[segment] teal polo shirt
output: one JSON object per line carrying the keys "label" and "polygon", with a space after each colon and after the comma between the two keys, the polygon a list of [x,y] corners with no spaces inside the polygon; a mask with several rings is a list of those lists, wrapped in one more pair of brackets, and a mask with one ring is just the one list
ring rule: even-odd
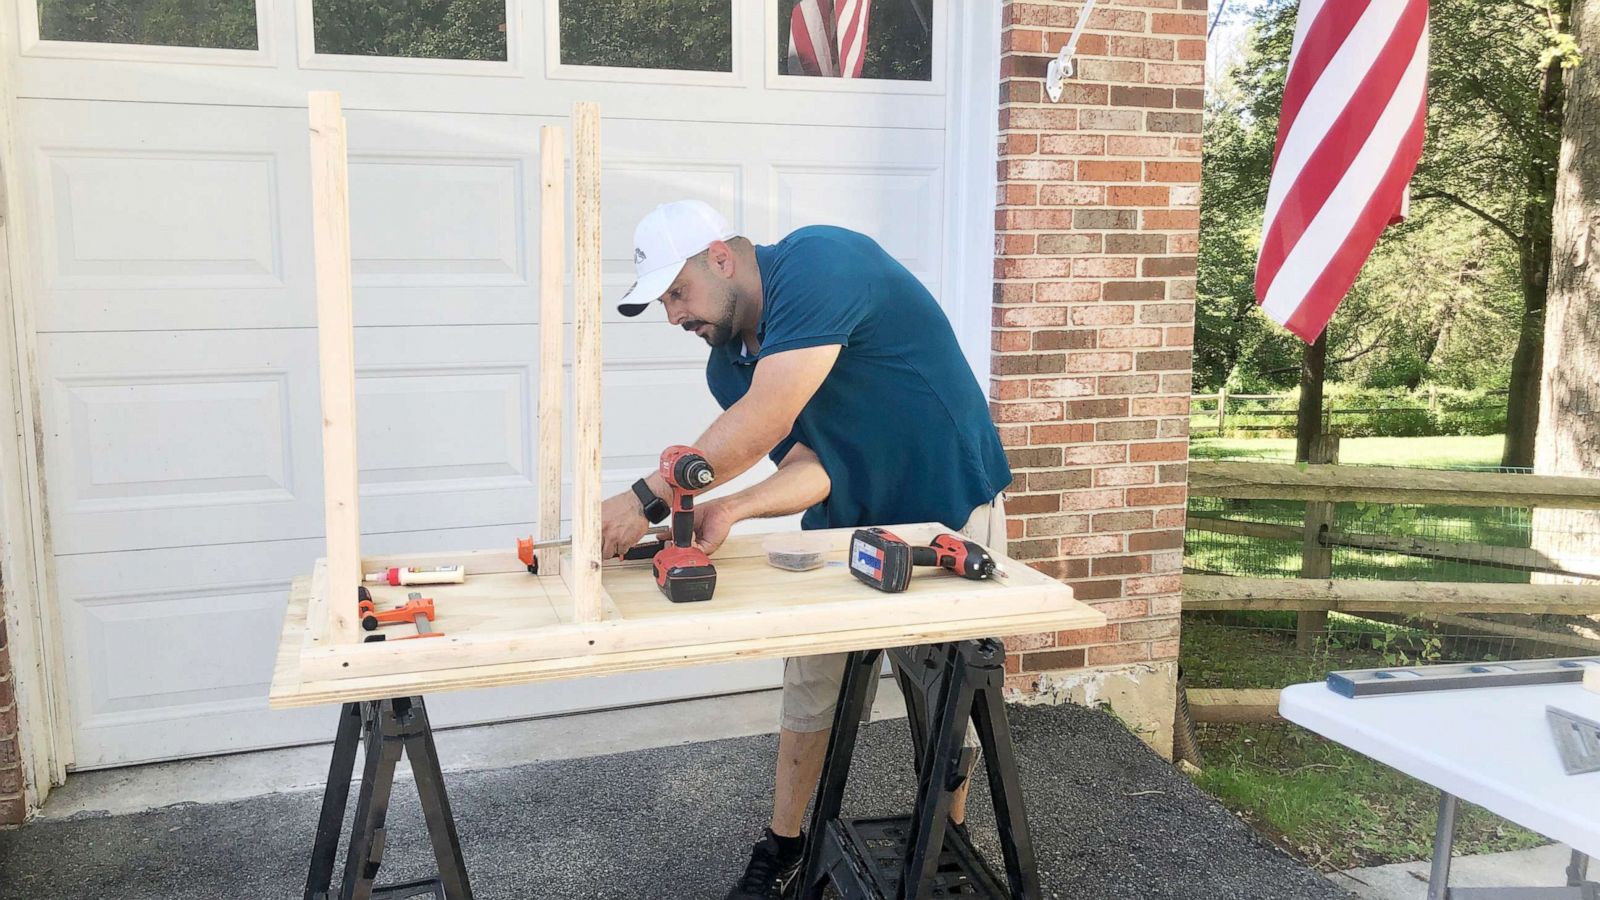
{"label": "teal polo shirt", "polygon": [[814,451],[832,481],[830,497],[805,512],[801,527],[810,529],[936,521],[956,530],[964,526],[974,508],[990,501],[1011,482],[1011,474],[984,393],[964,359],[949,321],[923,284],[869,237],[840,227],[814,226],[799,229],[774,245],[754,247],[764,293],[757,355],[748,355],[739,336],[710,352],[706,372],[709,388],[724,410],[746,395],[758,359],[791,350],[836,343],[841,349],[835,365],[797,419],[792,433],[769,454],[776,463],[799,441]]}

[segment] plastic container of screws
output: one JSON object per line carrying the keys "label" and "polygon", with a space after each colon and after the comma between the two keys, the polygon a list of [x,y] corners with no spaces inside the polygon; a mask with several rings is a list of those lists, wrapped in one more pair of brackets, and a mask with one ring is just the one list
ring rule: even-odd
{"label": "plastic container of screws", "polygon": [[805,532],[780,532],[769,535],[762,544],[770,566],[787,571],[806,571],[823,566],[830,542],[822,536]]}

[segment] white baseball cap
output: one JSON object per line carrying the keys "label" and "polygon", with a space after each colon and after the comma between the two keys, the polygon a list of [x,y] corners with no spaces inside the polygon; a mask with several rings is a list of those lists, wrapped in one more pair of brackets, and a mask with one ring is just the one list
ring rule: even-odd
{"label": "white baseball cap", "polygon": [[634,256],[637,280],[619,303],[618,310],[625,316],[636,316],[667,291],[689,258],[705,250],[714,242],[727,240],[735,236],[723,216],[707,203],[699,200],[682,200],[657,206],[640,221],[634,233]]}

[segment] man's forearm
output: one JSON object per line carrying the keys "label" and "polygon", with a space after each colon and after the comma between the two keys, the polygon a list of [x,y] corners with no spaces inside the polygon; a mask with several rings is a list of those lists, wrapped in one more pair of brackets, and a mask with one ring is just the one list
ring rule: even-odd
{"label": "man's forearm", "polygon": [[774,474],[755,485],[716,501],[727,506],[738,520],[788,515],[802,511],[827,498],[831,490],[831,481],[825,470],[812,452],[802,445],[796,445]]}
{"label": "man's forearm", "polygon": [[[831,370],[842,346],[832,343],[781,352],[762,358],[755,368],[749,389],[707,428],[695,445],[710,463],[719,482],[726,483],[741,475],[788,436],[801,412]],[[667,484],[657,471],[647,477],[647,485],[659,498],[668,496]]]}

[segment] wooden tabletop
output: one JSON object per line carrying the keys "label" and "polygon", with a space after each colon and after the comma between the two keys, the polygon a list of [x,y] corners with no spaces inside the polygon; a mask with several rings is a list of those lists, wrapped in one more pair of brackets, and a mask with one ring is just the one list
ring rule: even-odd
{"label": "wooden tabletop", "polygon": [[[852,528],[814,533],[829,546],[824,567],[797,573],[771,567],[761,546],[766,534],[731,537],[714,556],[719,581],[713,600],[687,604],[669,603],[656,587],[648,563],[608,563],[603,574],[606,620],[582,625],[572,622],[570,590],[560,576],[530,576],[510,554],[474,554],[466,584],[373,590],[380,609],[404,602],[407,591],[420,591],[436,601],[438,639],[335,646],[308,635],[307,614],[319,582],[307,575],[292,586],[270,697],[273,707],[295,707],[754,659],[815,654],[1101,626],[1105,616],[1073,598],[1070,588],[1011,559],[996,557],[1007,578],[972,582],[942,570],[918,568],[906,593],[885,594],[857,582],[843,565]],[[909,542],[924,543],[944,527],[914,524],[893,529]],[[384,629],[398,636],[409,633],[407,625]]]}

